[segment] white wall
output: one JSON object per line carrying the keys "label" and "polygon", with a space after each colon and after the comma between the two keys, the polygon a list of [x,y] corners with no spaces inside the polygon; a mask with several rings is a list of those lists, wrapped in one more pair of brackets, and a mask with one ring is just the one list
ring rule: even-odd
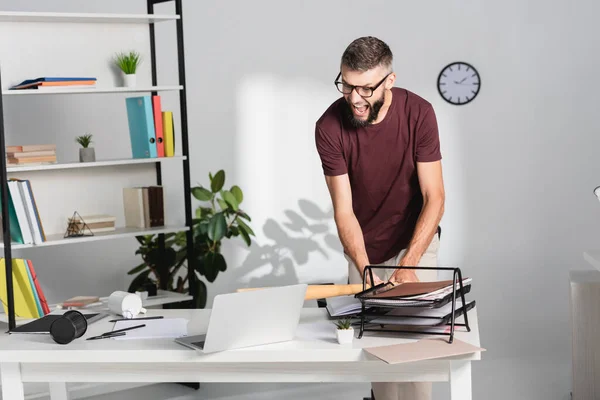
{"label": "white wall", "polygon": [[[297,281],[343,281],[346,266],[336,238],[329,199],[314,146],[313,122],[338,95],[332,83],[338,71],[339,58],[346,45],[357,36],[376,35],[388,42],[396,56],[397,83],[433,102],[439,121],[447,195],[440,263],[459,267],[474,280],[473,297],[478,303],[484,360],[473,367],[474,398],[499,399],[567,399],[570,388],[570,346],[568,299],[568,269],[584,267],[581,251],[595,246],[598,236],[594,221],[600,211],[591,191],[597,184],[595,152],[600,143],[596,115],[597,68],[595,16],[600,10],[597,2],[579,1],[576,8],[566,1],[508,1],[500,3],[461,1],[427,3],[380,1],[279,2],[275,1],[229,2],[184,0],[184,13],[192,182],[206,184],[208,172],[223,168],[227,173],[227,185],[240,184],[246,195],[245,205],[258,236],[249,250],[236,240],[225,244],[229,270],[208,287],[210,296],[242,286],[282,284]],[[113,253],[103,268],[72,259],[74,255],[57,250],[49,254],[56,259],[56,274],[47,274],[48,290],[55,298],[73,290],[59,281],[77,269],[101,280],[104,292],[127,279],[122,272],[134,262],[135,243],[105,243],[83,250],[86,258],[105,258],[109,248]],[[458,59],[472,63],[482,75],[481,96],[465,108],[446,105],[436,92],[435,79],[443,66]],[[0,0],[1,9],[71,11],[144,12],[145,2],[107,2],[97,3],[25,1],[20,5]],[[168,78],[176,71],[168,56],[161,58],[161,76]],[[167,40],[158,37],[158,45],[167,52]],[[436,387],[437,398],[445,393],[446,387]],[[170,176],[180,178],[176,170]]]}

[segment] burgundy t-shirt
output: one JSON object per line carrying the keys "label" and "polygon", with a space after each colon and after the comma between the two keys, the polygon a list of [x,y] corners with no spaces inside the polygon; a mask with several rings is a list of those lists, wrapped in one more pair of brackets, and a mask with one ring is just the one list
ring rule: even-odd
{"label": "burgundy t-shirt", "polygon": [[440,160],[441,156],[436,116],[431,104],[417,95],[404,89],[393,87],[392,92],[392,102],[383,121],[365,128],[353,128],[343,116],[344,98],[340,98],[331,105],[317,121],[315,131],[316,146],[321,160],[324,174],[331,176],[348,174],[352,190],[353,210],[362,229],[370,264],[378,264],[390,259],[406,248],[411,239],[423,202],[417,175],[416,162],[430,162]]}

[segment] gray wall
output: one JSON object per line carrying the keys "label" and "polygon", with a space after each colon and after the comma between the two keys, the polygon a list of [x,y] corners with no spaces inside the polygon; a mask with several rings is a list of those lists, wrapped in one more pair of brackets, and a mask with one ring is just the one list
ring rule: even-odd
{"label": "gray wall", "polygon": [[[330,204],[314,146],[313,122],[338,95],[333,86],[341,53],[350,40],[363,35],[375,35],[387,41],[396,55],[397,84],[419,94],[433,103],[439,122],[447,200],[440,264],[460,267],[474,281],[472,298],[477,299],[484,359],[473,368],[474,399],[566,399],[570,390],[570,353],[568,269],[585,268],[581,252],[596,245],[598,234],[595,221],[600,212],[591,190],[598,185],[596,151],[599,146],[596,96],[598,89],[595,15],[600,11],[597,1],[579,1],[576,8],[566,1],[509,1],[495,4],[474,1],[424,2],[361,1],[295,2],[264,1],[234,2],[187,0],[184,7],[192,183],[206,183],[208,172],[225,168],[229,184],[239,184],[246,193],[245,205],[258,237],[249,250],[236,240],[225,244],[230,269],[208,288],[211,296],[242,286],[281,284],[290,282],[343,281],[346,267],[335,234]],[[446,105],[436,92],[435,79],[443,66],[458,59],[472,63],[482,75],[481,96],[465,108]],[[0,0],[1,9],[70,11],[143,12],[145,2],[109,2],[81,4],[75,1],[23,1],[21,5]],[[132,256],[135,243],[103,243],[85,253],[104,257],[108,248],[116,254],[108,271],[79,266],[79,270],[100,279],[102,291],[109,292],[123,280],[124,263],[115,260]],[[60,282],[78,261],[58,250],[49,253],[63,268],[46,274],[47,289],[55,298],[76,293]],[[161,76],[170,77],[176,70],[170,59],[167,39],[159,38],[158,44],[163,51]],[[437,395],[445,394],[445,388],[436,388]]]}

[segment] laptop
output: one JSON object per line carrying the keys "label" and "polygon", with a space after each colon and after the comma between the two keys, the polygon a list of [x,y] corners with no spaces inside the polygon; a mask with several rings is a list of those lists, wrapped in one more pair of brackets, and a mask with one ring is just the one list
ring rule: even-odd
{"label": "laptop", "polygon": [[206,333],[176,338],[176,342],[187,347],[207,353],[222,351],[287,341],[294,339],[304,303],[307,289],[306,283],[286,286],[260,289],[236,293],[215,295]]}

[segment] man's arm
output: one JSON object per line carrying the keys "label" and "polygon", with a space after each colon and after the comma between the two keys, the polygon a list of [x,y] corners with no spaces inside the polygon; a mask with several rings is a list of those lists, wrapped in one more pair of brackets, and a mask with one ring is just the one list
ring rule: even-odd
{"label": "man's arm", "polygon": [[[445,198],[445,191],[443,182],[441,161],[433,162],[417,162],[417,172],[424,203],[411,240],[404,255],[398,265],[411,266],[417,266],[423,254],[426,250],[437,231],[438,226],[444,212]],[[390,279],[390,281],[402,282],[409,281],[418,281],[414,270],[407,270],[399,269]]]}
{"label": "man's arm", "polygon": [[[334,217],[340,239],[345,251],[351,259],[362,278],[364,269],[369,263],[368,257],[365,246],[362,230],[352,208],[352,199],[351,188],[347,174],[335,176],[326,176],[326,181],[332,201],[334,210]],[[383,282],[374,275],[375,284]]]}

